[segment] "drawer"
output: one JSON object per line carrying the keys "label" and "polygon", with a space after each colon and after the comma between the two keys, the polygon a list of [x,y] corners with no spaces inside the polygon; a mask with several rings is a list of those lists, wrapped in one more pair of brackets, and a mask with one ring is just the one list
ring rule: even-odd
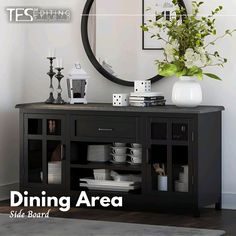
{"label": "drawer", "polygon": [[137,136],[137,128],[138,118],[134,117],[127,117],[99,116],[77,116],[72,118],[73,120],[72,135],[73,136],[80,138],[92,137],[109,138],[126,138],[135,139]]}

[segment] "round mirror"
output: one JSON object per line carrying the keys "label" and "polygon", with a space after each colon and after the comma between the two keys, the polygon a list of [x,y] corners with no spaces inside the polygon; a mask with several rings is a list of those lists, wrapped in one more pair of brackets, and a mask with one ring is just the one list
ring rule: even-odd
{"label": "round mirror", "polygon": [[[161,12],[172,12],[163,7],[170,8],[173,0],[127,0],[87,0],[83,13],[81,29],[82,33],[82,39],[85,50],[91,62],[100,73],[108,79],[121,85],[129,86],[133,86],[135,80],[145,80],[147,79],[156,82],[164,77],[157,75],[157,68],[155,64],[157,57],[163,54],[154,49],[161,49],[153,42],[148,40],[152,37],[145,36],[140,27],[145,21],[145,10],[146,7],[159,7]],[[145,48],[145,43],[153,46],[150,48]],[[181,6],[184,6],[183,2],[181,0]],[[169,13],[167,17],[171,17]]]}

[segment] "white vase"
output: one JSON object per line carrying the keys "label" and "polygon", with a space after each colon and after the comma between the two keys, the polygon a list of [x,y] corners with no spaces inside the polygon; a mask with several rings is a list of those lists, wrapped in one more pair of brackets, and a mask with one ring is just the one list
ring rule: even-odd
{"label": "white vase", "polygon": [[183,76],[174,84],[172,92],[172,101],[174,104],[175,105],[179,107],[194,107],[199,106],[202,102],[202,90],[200,85],[196,80],[195,78],[186,76]]}

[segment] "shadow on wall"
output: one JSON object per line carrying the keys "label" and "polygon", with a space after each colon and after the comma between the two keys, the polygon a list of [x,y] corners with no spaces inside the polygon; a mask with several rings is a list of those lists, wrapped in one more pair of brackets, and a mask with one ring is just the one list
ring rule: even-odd
{"label": "shadow on wall", "polygon": [[18,113],[17,111],[13,111],[14,107],[12,107],[10,112],[9,109],[1,109],[0,114],[0,150],[1,166],[0,181],[0,185],[5,184],[9,184],[15,182],[18,180],[18,176],[19,148],[19,135],[18,128],[19,130],[18,123],[19,125],[18,117]]}

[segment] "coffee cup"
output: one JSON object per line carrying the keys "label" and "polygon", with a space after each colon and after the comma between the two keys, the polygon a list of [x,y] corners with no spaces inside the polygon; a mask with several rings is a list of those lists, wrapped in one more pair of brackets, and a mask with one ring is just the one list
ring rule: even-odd
{"label": "coffee cup", "polygon": [[126,147],[126,143],[124,143],[114,142],[113,145],[115,147]]}
{"label": "coffee cup", "polygon": [[118,155],[125,155],[127,150],[127,148],[125,147],[112,147],[112,153]]}
{"label": "coffee cup", "polygon": [[130,156],[131,158],[131,162],[135,164],[141,164],[142,162],[142,158],[139,156]]}
{"label": "coffee cup", "polygon": [[142,145],[138,143],[131,143],[131,147],[134,148],[142,148]]}
{"label": "coffee cup", "polygon": [[130,148],[130,154],[136,156],[141,156],[142,154],[142,149],[140,148]]}
{"label": "coffee cup", "polygon": [[112,157],[113,161],[120,163],[118,162],[123,162],[121,163],[126,162],[126,155],[113,155],[113,159]]}

